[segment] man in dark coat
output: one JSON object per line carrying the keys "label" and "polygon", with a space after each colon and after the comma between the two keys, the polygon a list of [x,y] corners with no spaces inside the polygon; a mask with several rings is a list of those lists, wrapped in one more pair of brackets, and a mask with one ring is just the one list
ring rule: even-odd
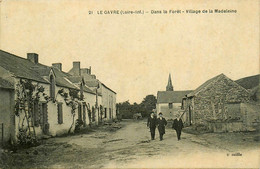
{"label": "man in dark coat", "polygon": [[155,136],[156,122],[156,117],[154,117],[154,113],[152,112],[150,116],[149,118],[148,116],[147,127],[151,128],[150,129],[151,135],[151,139],[154,140]]}
{"label": "man in dark coat", "polygon": [[167,124],[167,123],[166,119],[162,117],[162,113],[160,111],[159,116],[159,118],[157,120],[158,129],[160,136],[160,141],[164,140],[163,139],[163,135],[165,134],[165,127]]}
{"label": "man in dark coat", "polygon": [[177,137],[178,141],[182,138],[180,138],[181,134],[181,131],[183,127],[183,125],[182,118],[181,120],[179,113],[176,117],[176,118],[173,122],[172,128],[176,130]]}

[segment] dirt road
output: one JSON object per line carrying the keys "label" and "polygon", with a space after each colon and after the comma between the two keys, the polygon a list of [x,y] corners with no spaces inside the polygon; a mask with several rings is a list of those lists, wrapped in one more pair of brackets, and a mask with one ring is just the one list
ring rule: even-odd
{"label": "dirt road", "polygon": [[42,145],[25,150],[20,150],[16,153],[1,153],[1,160],[5,167],[26,167],[33,168],[38,167],[42,168],[46,167],[51,168],[110,168],[118,167],[137,168],[173,167],[241,167],[241,165],[246,168],[259,166],[259,149],[260,145],[256,137],[259,138],[259,135],[251,134],[234,133],[216,134],[213,133],[209,134],[197,135],[182,133],[182,140],[177,141],[176,134],[172,129],[166,128],[166,134],[163,141],[159,141],[158,136],[158,131],[156,131],[156,139],[150,142],[150,134],[145,121],[124,120],[121,124],[122,128],[113,132],[107,130],[105,126],[90,133],[66,137],[51,138],[45,141]]}

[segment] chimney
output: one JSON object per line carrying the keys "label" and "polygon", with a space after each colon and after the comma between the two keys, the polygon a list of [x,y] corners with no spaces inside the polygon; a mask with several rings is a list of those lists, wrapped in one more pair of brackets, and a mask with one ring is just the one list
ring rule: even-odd
{"label": "chimney", "polygon": [[96,79],[96,76],[95,75],[91,75],[92,79]]}
{"label": "chimney", "polygon": [[76,61],[78,62],[73,62],[73,66],[74,74],[79,76],[81,74],[80,71],[80,62]]}
{"label": "chimney", "polygon": [[52,66],[56,68],[61,71],[62,71],[62,64],[60,63],[53,63]]}
{"label": "chimney", "polygon": [[89,73],[91,76],[91,65],[89,68]]}
{"label": "chimney", "polygon": [[27,59],[32,62],[36,64],[38,63],[38,54],[34,53],[27,53]]}

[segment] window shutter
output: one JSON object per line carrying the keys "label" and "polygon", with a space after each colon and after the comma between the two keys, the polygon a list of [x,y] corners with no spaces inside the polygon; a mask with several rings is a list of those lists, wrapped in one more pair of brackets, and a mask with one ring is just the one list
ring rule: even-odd
{"label": "window shutter", "polygon": [[37,101],[35,101],[34,104],[33,110],[34,114],[33,112],[34,116],[33,114],[34,120],[34,126],[37,127],[39,126],[39,105]]}
{"label": "window shutter", "polygon": [[40,116],[40,121],[39,121],[42,128],[43,126],[43,107],[42,103],[39,104]]}
{"label": "window shutter", "polygon": [[105,113],[104,118],[107,118],[107,108],[105,108]]}
{"label": "window shutter", "polygon": [[83,104],[83,118],[84,126],[86,126],[86,106],[87,105]]}
{"label": "window shutter", "polygon": [[58,103],[57,108],[58,106],[58,124],[62,124],[63,122],[63,116],[62,103]]}
{"label": "window shutter", "polygon": [[78,119],[81,120],[82,120],[82,115],[81,104],[79,104],[78,107]]}
{"label": "window shutter", "polygon": [[92,120],[94,123],[95,119],[95,109],[93,105],[92,107]]}

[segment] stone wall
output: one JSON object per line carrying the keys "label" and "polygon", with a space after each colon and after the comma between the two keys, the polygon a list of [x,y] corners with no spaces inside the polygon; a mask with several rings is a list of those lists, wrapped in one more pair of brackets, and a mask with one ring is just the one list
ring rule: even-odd
{"label": "stone wall", "polygon": [[242,121],[237,121],[233,122],[210,122],[208,123],[209,131],[214,132],[233,132],[246,131],[246,129],[245,129]]}
{"label": "stone wall", "polygon": [[253,103],[242,103],[240,106],[241,111],[241,115],[243,122],[243,123],[247,130],[251,131],[252,130],[260,130],[260,105]]}
{"label": "stone wall", "polygon": [[214,120],[218,119],[223,120],[227,119],[231,116],[232,117],[236,117],[237,115],[235,111],[233,113],[232,111],[227,113],[228,109],[227,108],[227,104],[234,103],[238,103],[242,102],[246,103],[250,101],[250,95],[248,91],[230,79],[223,75],[209,85],[202,89],[193,97],[188,99],[185,109],[190,105],[192,106],[192,115],[193,123],[200,124],[205,124],[207,119],[208,120]]}

